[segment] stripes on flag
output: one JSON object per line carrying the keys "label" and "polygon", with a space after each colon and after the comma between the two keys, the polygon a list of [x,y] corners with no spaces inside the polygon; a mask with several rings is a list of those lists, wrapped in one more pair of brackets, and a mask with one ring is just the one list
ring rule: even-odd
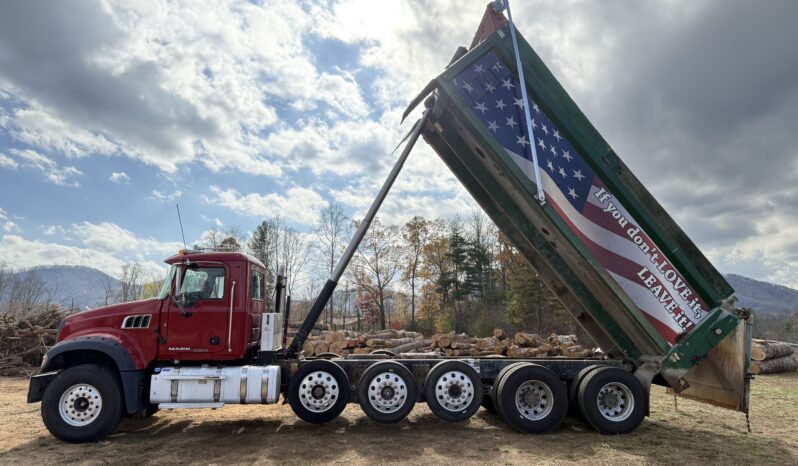
{"label": "stripes on flag", "polygon": [[542,182],[547,201],[603,267],[666,341],[673,343],[679,334],[691,330],[710,309],[618,200],[612,195],[561,131],[535,102],[530,101],[533,133],[533,140],[529,140],[523,108],[524,104],[517,78],[493,52],[488,52],[453,79],[452,83],[473,114],[496,139],[528,178],[534,183],[534,166],[531,153],[532,144],[536,146]]}

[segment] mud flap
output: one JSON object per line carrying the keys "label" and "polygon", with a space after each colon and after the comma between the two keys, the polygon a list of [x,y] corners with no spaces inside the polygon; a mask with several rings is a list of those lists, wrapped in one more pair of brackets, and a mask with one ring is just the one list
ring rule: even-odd
{"label": "mud flap", "polygon": [[749,408],[749,392],[750,382],[749,369],[751,349],[751,336],[752,322],[750,318],[739,320],[737,327],[716,346],[709,352],[706,359],[698,365],[690,369],[683,378],[689,383],[689,387],[678,393],[671,389],[667,391],[675,395],[747,413]]}

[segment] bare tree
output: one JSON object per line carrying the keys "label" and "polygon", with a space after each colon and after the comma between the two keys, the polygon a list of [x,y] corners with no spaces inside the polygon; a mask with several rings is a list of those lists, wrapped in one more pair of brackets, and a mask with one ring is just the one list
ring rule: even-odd
{"label": "bare tree", "polygon": [[141,265],[137,263],[127,263],[122,266],[118,279],[120,283],[117,298],[118,302],[127,302],[139,299],[142,294],[145,277]]}
{"label": "bare tree", "polygon": [[400,241],[401,234],[398,226],[393,225],[385,226],[379,220],[375,218],[358,250],[358,259],[354,265],[354,278],[359,287],[366,291],[377,308],[380,328],[384,329],[387,321],[386,312],[391,285],[401,269],[400,265],[402,252]]}
{"label": "bare tree", "polygon": [[411,326],[415,329],[416,321],[416,284],[420,268],[423,250],[429,234],[429,222],[421,216],[416,216],[405,224],[403,235],[407,265],[404,272],[403,278],[409,283],[411,291]]}
{"label": "bare tree", "polygon": [[[316,232],[318,248],[323,258],[323,269],[331,275],[344,247],[347,228],[347,219],[339,203],[332,202],[320,214]],[[330,300],[327,308],[327,320],[330,325],[333,321],[334,305],[333,300]]]}
{"label": "bare tree", "polygon": [[103,300],[103,305],[108,306],[106,305],[114,304],[118,295],[118,286],[117,282],[114,278],[109,275],[105,275],[104,277],[99,280],[99,285],[103,292],[104,297]]}
{"label": "bare tree", "polygon": [[45,284],[40,278],[34,270],[29,270],[23,274],[16,274],[11,281],[10,286],[9,307],[9,311],[24,315],[32,313],[37,307],[46,303],[48,296],[48,291]]}
{"label": "bare tree", "polygon": [[283,218],[279,217],[273,217],[264,220],[254,229],[248,243],[248,248],[250,253],[264,264],[266,270],[265,285],[267,290],[272,290],[274,289],[278,258],[279,242],[280,231],[284,222]]}
{"label": "bare tree", "polygon": [[286,286],[289,296],[293,290],[297,280],[307,263],[309,255],[309,248],[307,243],[300,233],[291,228],[285,227],[281,230],[279,245],[279,260],[278,265],[284,268],[284,272],[286,277]]}
{"label": "bare tree", "polygon": [[233,251],[240,251],[244,248],[242,245],[246,243],[246,239],[240,228],[233,226],[225,230],[211,229],[206,231],[202,236],[198,245],[200,247],[218,249],[225,249]]}

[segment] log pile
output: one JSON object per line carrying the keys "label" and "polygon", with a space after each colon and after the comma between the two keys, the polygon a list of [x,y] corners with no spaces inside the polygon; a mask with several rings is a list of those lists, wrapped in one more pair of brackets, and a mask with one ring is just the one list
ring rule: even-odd
{"label": "log pile", "polygon": [[60,321],[64,316],[57,308],[52,308],[39,314],[22,317],[7,314],[0,317],[0,376],[29,376],[40,366],[42,358],[48,348],[54,344],[58,325]]}
{"label": "log pile", "polygon": [[795,354],[794,347],[788,343],[782,342],[754,339],[751,354],[751,365],[750,369],[752,374],[772,374],[798,370],[798,361]]}
{"label": "log pile", "polygon": [[483,338],[470,337],[465,334],[437,334],[432,336],[433,349],[438,351],[448,356],[486,356],[518,358],[546,357],[561,356],[575,358],[585,358],[594,356],[595,351],[590,348],[585,348],[580,345],[575,335],[561,335],[553,334],[546,338],[536,334],[521,332],[517,332],[512,338],[501,329],[495,329],[491,337]]}
{"label": "log pile", "polygon": [[366,333],[359,333],[347,330],[336,331],[320,330],[310,335],[303,345],[302,351],[305,356],[316,356],[333,353],[343,357],[353,354],[369,354],[376,350],[386,350],[396,354],[414,352],[430,344],[430,340],[425,340],[422,334],[415,332],[395,330],[389,330]]}

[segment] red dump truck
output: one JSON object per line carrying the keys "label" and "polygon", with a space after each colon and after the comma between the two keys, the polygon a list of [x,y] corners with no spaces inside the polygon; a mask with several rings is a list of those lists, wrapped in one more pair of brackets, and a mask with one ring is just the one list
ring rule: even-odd
{"label": "red dump truck", "polygon": [[[59,324],[57,342],[46,354],[39,373],[31,378],[27,402],[40,402],[43,421],[53,435],[68,442],[98,441],[113,432],[124,418],[148,416],[159,409],[220,408],[227,404],[271,404],[283,397],[302,420],[320,424],[336,418],[349,402],[358,402],[367,416],[379,423],[398,423],[421,401],[446,421],[464,421],[484,405],[521,433],[546,433],[555,430],[571,407],[601,434],[632,432],[648,414],[651,384],[667,386],[676,394],[742,412],[748,411],[751,315],[733,307],[733,289],[611,149],[527,43],[498,9],[489,5],[471,48],[460,48],[447,68],[425,88],[408,110],[423,102],[424,114],[414,126],[404,150],[290,346],[283,344],[287,310],[282,277],[277,282],[275,312],[266,312],[265,265],[248,255],[221,251],[183,251],[165,260],[170,268],[158,298],[98,308],[71,315]],[[585,359],[445,357],[413,359],[383,355],[306,357],[299,351],[336,287],[338,281],[419,136],[428,143],[541,276],[552,291],[603,350],[603,356]]]}

